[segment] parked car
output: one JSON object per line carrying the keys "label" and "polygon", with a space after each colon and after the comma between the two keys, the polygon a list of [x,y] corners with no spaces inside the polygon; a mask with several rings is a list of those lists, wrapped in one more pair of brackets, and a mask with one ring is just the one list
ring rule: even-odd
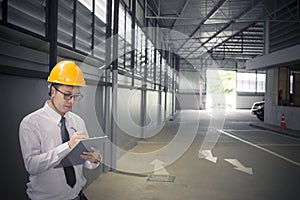
{"label": "parked car", "polygon": [[251,108],[251,112],[253,115],[257,115],[256,116],[259,120],[264,121],[264,109],[265,101],[259,101],[261,102],[257,102],[253,103],[253,104]]}

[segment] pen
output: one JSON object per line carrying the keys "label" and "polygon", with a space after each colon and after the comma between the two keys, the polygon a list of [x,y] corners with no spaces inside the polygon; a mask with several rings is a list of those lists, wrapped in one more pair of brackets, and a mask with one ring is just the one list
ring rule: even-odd
{"label": "pen", "polygon": [[73,132],[77,132],[76,128],[72,127],[70,128],[73,130],[75,131]]}

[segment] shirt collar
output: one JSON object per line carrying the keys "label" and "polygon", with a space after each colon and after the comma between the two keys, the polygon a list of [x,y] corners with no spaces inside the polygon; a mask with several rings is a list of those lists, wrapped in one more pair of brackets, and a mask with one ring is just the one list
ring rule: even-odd
{"label": "shirt collar", "polygon": [[[61,116],[60,114],[55,111],[55,110],[50,107],[48,103],[49,103],[50,100],[46,101],[46,102],[44,106],[44,108],[52,120],[56,122],[56,124],[60,124]],[[69,115],[67,112],[64,116],[66,118],[68,118],[68,114]]]}

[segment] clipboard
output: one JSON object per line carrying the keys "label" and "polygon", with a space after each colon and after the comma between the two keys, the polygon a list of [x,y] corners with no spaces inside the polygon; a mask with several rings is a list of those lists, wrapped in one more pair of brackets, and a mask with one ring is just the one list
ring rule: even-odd
{"label": "clipboard", "polygon": [[86,160],[80,158],[80,155],[85,151],[91,151],[91,147],[93,147],[99,149],[99,150],[104,148],[100,148],[103,147],[108,137],[106,136],[102,136],[100,137],[95,137],[82,140],[79,141],[72,149],[61,161],[55,168],[64,167],[83,164]]}

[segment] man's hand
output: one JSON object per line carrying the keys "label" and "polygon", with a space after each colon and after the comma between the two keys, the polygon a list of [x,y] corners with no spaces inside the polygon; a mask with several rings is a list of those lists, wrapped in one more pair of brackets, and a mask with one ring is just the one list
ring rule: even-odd
{"label": "man's hand", "polygon": [[95,163],[97,163],[101,162],[101,158],[100,151],[97,149],[92,147],[91,150],[93,151],[89,152],[83,152],[82,155],[80,155],[81,158],[89,161]]}
{"label": "man's hand", "polygon": [[82,139],[86,139],[87,137],[87,136],[84,132],[80,131],[76,132],[72,135],[72,136],[68,143],[70,148],[72,149],[78,141]]}

